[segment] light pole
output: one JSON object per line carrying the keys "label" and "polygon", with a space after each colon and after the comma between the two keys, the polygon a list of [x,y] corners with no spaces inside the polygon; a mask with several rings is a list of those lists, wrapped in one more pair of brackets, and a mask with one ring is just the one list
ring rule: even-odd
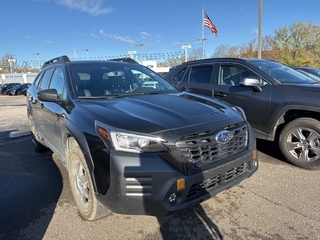
{"label": "light pole", "polygon": [[187,62],[187,49],[189,48],[190,50],[191,46],[192,45],[184,45],[181,47],[184,51],[185,55],[185,62]]}
{"label": "light pole", "polygon": [[140,47],[140,62],[142,65],[142,47],[145,45],[141,43],[142,44],[139,44],[135,45]]}
{"label": "light pole", "polygon": [[14,71],[13,67],[15,63],[16,60],[14,59],[8,59],[9,64],[11,73],[12,73],[13,80],[15,83]]}
{"label": "light pole", "polygon": [[88,53],[89,49],[87,48],[85,49],[81,49],[84,51],[86,51],[86,59],[89,59],[89,54]]}
{"label": "light pole", "polygon": [[262,0],[259,0],[259,11],[258,28],[258,57],[260,60],[261,56],[261,50],[262,38],[261,34],[262,36]]}
{"label": "light pole", "polygon": [[73,51],[74,53],[74,57],[76,61],[77,59],[77,50],[75,49]]}
{"label": "light pole", "polygon": [[41,70],[40,61],[40,56],[39,58],[40,53],[35,53],[32,55],[37,55],[37,57],[39,72]]}

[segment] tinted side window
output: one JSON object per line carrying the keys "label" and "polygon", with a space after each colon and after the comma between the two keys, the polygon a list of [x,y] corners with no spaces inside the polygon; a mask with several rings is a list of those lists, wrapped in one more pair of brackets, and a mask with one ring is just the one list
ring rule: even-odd
{"label": "tinted side window", "polygon": [[53,69],[48,69],[43,75],[42,79],[40,83],[37,87],[39,90],[43,90],[48,88],[48,86],[50,79],[52,75]]}
{"label": "tinted side window", "polygon": [[219,85],[223,85],[240,86],[240,82],[245,78],[251,78],[258,79],[258,77],[254,74],[243,68],[237,66],[233,66],[223,65],[221,67],[219,82]]}
{"label": "tinted side window", "polygon": [[56,68],[52,76],[52,78],[49,87],[50,88],[56,89],[58,94],[58,99],[64,99],[65,97],[64,77],[64,76],[62,68]]}
{"label": "tinted side window", "polygon": [[173,76],[172,80],[175,81],[180,81],[182,80],[184,75],[187,70],[188,67],[185,67],[181,69],[178,73]]}
{"label": "tinted side window", "polygon": [[204,66],[202,67],[192,67],[190,74],[190,77],[189,82],[192,83],[192,82],[195,83],[207,84],[211,83],[211,79],[213,68],[213,66]]}

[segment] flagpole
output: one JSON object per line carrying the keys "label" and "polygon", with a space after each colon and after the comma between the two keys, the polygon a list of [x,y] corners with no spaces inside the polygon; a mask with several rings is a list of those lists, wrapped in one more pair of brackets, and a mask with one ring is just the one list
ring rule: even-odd
{"label": "flagpole", "polygon": [[202,43],[202,59],[204,59],[204,41],[207,40],[204,36],[204,8],[202,8],[202,35],[200,39],[197,40],[200,40]]}
{"label": "flagpole", "polygon": [[202,8],[202,59],[204,59],[204,40],[203,42],[204,36],[204,8]]}

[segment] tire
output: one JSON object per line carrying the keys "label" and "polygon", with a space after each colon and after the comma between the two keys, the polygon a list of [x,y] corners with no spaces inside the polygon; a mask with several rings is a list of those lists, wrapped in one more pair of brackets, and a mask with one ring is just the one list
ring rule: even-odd
{"label": "tire", "polygon": [[95,220],[105,216],[111,212],[108,208],[101,204],[96,198],[92,181],[89,170],[82,152],[78,146],[75,146],[70,152],[68,156],[68,173],[70,185],[73,197],[75,202],[82,217],[88,220]]}
{"label": "tire", "polygon": [[34,121],[32,116],[28,115],[28,119],[31,132],[31,137],[34,148],[35,151],[41,153],[39,152],[44,152],[48,150],[48,148],[42,144],[36,139],[35,134],[35,130]]}
{"label": "tire", "polygon": [[281,132],[279,138],[279,146],[282,153],[287,160],[293,164],[302,168],[309,169],[320,169],[320,122],[314,119],[310,118],[300,118],[295,120],[294,120],[286,125]]}
{"label": "tire", "polygon": [[41,153],[39,152],[44,152],[48,150],[48,148],[36,140],[36,138],[33,133],[32,131],[31,133],[31,138],[33,143],[34,149],[36,152]]}

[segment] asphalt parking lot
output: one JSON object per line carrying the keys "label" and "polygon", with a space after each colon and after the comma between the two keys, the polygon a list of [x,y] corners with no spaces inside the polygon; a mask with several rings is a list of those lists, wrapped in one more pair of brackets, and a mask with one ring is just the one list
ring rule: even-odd
{"label": "asphalt parking lot", "polygon": [[154,239],[271,239],[320,239],[320,170],[311,171],[298,168],[286,162],[280,153],[275,144],[264,141],[258,141],[260,168],[251,178],[245,180],[238,186],[224,192],[194,208],[162,218],[146,216],[134,216],[113,214],[93,222],[83,220],[78,214],[72,199],[67,178],[66,171],[59,162],[58,158],[50,151],[40,154],[33,151],[30,135],[13,138],[9,137],[11,132],[28,130],[26,115],[25,96],[8,96],[0,95],[0,190],[1,194],[0,211],[0,239]]}

